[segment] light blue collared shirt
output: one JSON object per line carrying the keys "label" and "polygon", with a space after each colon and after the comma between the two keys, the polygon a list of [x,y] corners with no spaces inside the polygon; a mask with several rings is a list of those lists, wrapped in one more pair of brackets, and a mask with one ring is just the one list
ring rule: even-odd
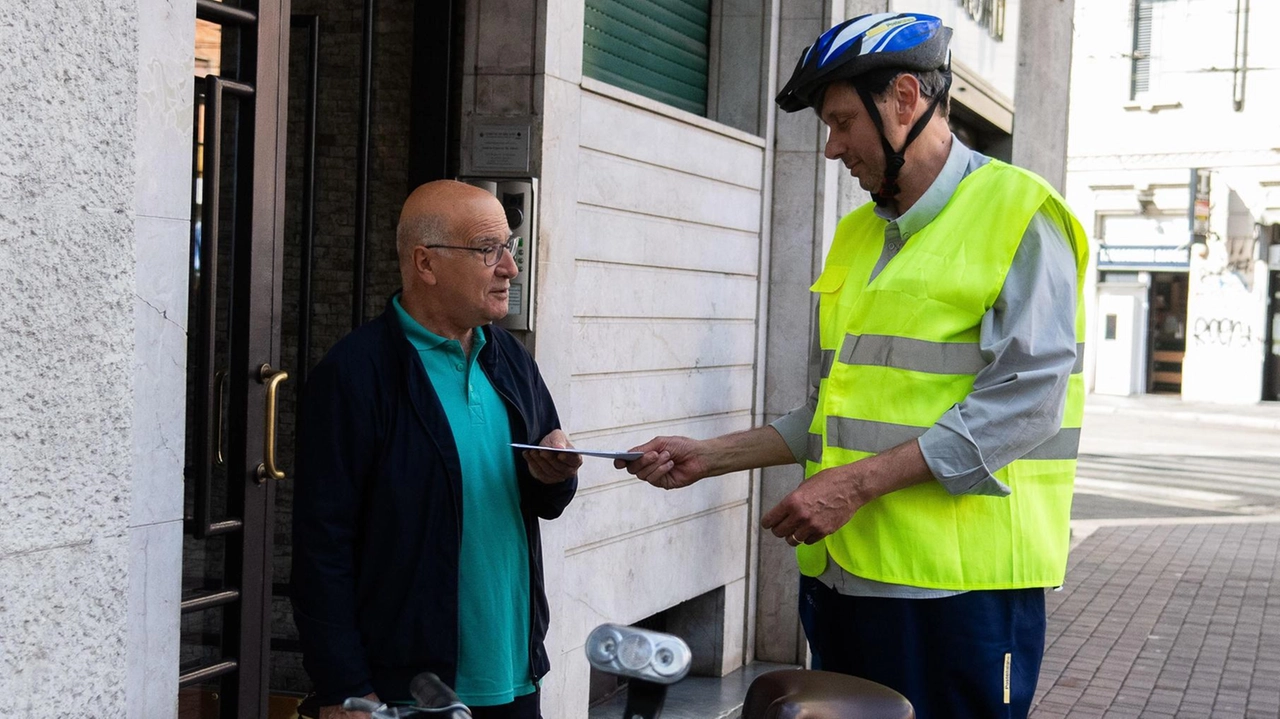
{"label": "light blue collared shirt", "polygon": [[[1007,496],[1011,490],[992,474],[1025,454],[1059,431],[1064,411],[1068,378],[1076,362],[1075,310],[1076,304],[1076,259],[1068,238],[1053,220],[1038,211],[1027,227],[995,304],[982,318],[979,345],[987,366],[977,373],[971,393],[948,411],[917,440],[931,473],[949,493]],[[953,135],[950,153],[939,175],[916,203],[898,217],[882,207],[874,212],[887,222],[883,250],[870,278],[874,279],[900,252],[905,243],[937,217],[965,177],[988,162],[989,158],[966,147]],[[831,561],[821,580],[848,595],[923,598],[947,596],[959,593],[882,583],[851,575]],[[815,382],[807,402],[770,424],[784,437],[798,462],[804,462],[809,429],[816,410],[818,372],[809,373]],[[820,362],[820,348],[810,362]],[[814,342],[816,348],[817,322],[814,318]]]}

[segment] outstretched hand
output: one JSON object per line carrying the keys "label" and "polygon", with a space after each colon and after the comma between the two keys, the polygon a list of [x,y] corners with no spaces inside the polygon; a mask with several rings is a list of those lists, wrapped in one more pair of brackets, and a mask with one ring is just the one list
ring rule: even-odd
{"label": "outstretched hand", "polygon": [[573,448],[566,434],[557,428],[545,436],[538,444],[550,448],[546,450],[523,450],[522,455],[528,465],[530,472],[535,479],[544,484],[555,484],[563,482],[574,476],[582,464],[582,456],[578,454],[555,452],[554,448]]}
{"label": "outstretched hand", "polygon": [[615,460],[615,469],[625,469],[638,478],[654,486],[665,489],[674,489],[688,486],[708,476],[710,471],[704,443],[687,437],[664,436],[655,438],[629,451],[644,453],[642,457],[631,461]]}

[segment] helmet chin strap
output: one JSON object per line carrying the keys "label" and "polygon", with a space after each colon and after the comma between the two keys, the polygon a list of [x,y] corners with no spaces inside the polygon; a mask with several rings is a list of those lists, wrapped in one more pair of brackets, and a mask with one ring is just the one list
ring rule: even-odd
{"label": "helmet chin strap", "polygon": [[879,190],[870,194],[878,207],[887,207],[893,202],[900,190],[897,180],[905,161],[905,152],[910,145],[923,131],[932,117],[941,99],[949,89],[951,82],[950,72],[946,72],[946,87],[931,99],[926,111],[914,124],[901,148],[895,150],[889,142],[884,132],[883,121],[870,90],[854,86],[860,97],[879,133],[886,162],[882,184]]}

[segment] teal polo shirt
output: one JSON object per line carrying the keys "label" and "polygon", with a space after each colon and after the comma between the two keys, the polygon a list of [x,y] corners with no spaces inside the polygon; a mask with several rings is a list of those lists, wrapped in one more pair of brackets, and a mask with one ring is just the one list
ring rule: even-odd
{"label": "teal polo shirt", "polygon": [[465,355],[460,343],[429,332],[402,308],[398,294],[393,301],[402,328],[417,354],[445,411],[460,459],[462,474],[462,538],[459,562],[458,611],[458,665],[455,692],[466,705],[489,706],[505,704],[534,691],[529,652],[531,614],[529,558],[506,406],[475,359],[486,342],[484,328],[475,328],[470,358]]}

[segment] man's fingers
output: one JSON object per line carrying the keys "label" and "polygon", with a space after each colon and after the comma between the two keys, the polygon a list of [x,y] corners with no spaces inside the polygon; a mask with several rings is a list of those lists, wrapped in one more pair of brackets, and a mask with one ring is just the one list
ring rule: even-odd
{"label": "man's fingers", "polygon": [[653,471],[654,467],[666,461],[665,451],[662,453],[650,450],[645,452],[640,458],[627,462],[620,460],[615,460],[615,468],[624,469],[630,473],[642,479]]}
{"label": "man's fingers", "polygon": [[796,514],[792,512],[785,499],[764,515],[761,520],[761,526],[780,538],[790,538],[801,530],[803,525],[802,519]]}
{"label": "man's fingers", "polygon": [[650,483],[670,471],[675,466],[665,452],[658,456],[654,463],[643,470],[636,473],[639,478]]}

